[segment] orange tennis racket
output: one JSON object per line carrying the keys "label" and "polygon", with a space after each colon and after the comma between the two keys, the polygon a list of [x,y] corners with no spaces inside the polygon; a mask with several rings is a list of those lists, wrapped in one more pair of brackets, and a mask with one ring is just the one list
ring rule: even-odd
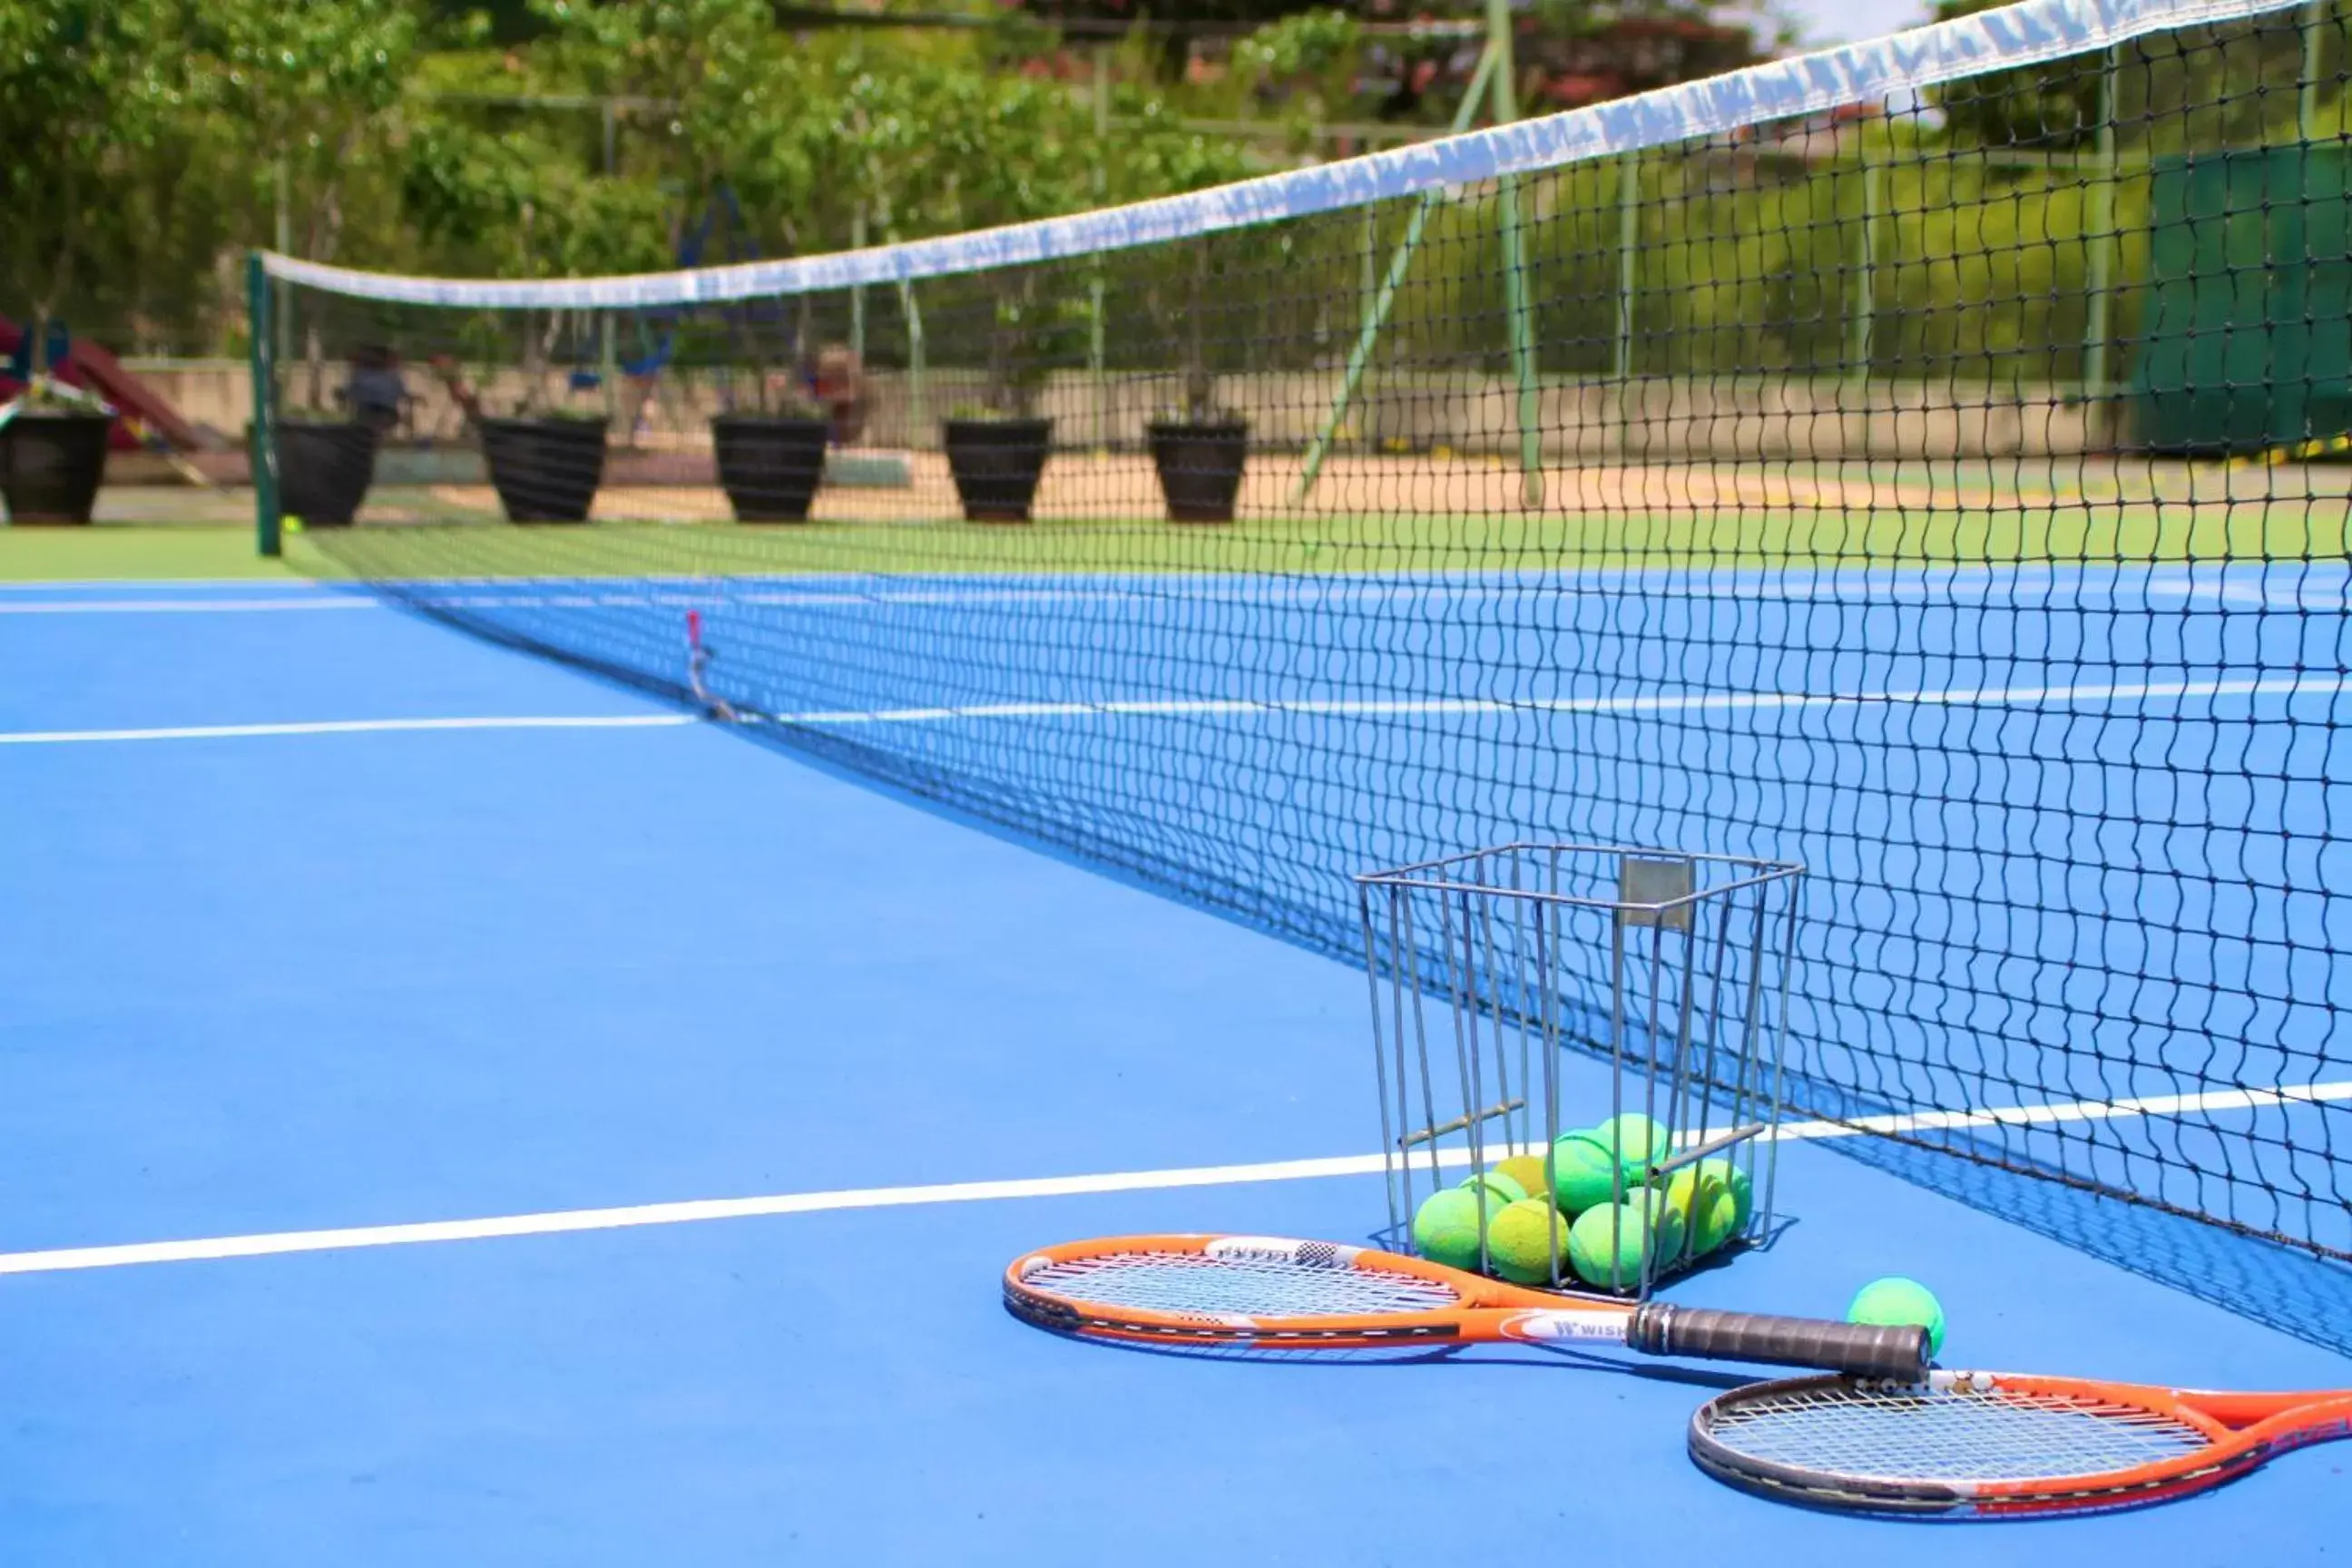
{"label": "orange tennis racket", "polygon": [[2186,1391],[2133,1384],[1997,1373],[1937,1371],[1922,1379],[1891,1382],[1840,1377],[1799,1378],[1750,1385],[1712,1399],[1692,1420],[1688,1448],[1696,1463],[1720,1480],[1768,1497],[1832,1510],[1914,1516],[2029,1516],[2109,1510],[2166,1500],[2221,1485],[2296,1447],[2352,1435],[2352,1391],[2254,1394]]}
{"label": "orange tennis racket", "polygon": [[1175,1235],[1127,1237],[1068,1243],[1026,1254],[1008,1266],[1003,1281],[1004,1304],[1017,1318],[1050,1331],[1084,1337],[1184,1348],[1289,1352],[1431,1349],[1479,1342],[1580,1342],[1621,1344],[1645,1353],[1806,1366],[1907,1379],[1925,1373],[1926,1331],[1739,1313],[1523,1289],[1402,1255],[1334,1243],[1260,1237]]}

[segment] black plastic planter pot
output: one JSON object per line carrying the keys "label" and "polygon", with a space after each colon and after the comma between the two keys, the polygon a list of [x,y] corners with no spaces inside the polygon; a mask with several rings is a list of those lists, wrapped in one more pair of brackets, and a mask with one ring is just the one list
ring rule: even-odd
{"label": "black plastic planter pot", "polygon": [[89,521],[105,466],[112,416],[75,411],[20,412],[0,430],[0,499],[5,500],[10,521],[18,524],[85,524]]}
{"label": "black plastic planter pot", "polygon": [[826,420],[737,414],[716,416],[711,422],[718,474],[738,520],[746,522],[804,522],[823,479],[829,428]]}
{"label": "black plastic planter pot", "polygon": [[285,516],[299,518],[307,527],[351,525],[372,484],[379,434],[373,426],[354,422],[279,422],[277,432],[280,510]]}
{"label": "black plastic planter pot", "polygon": [[1198,422],[1154,421],[1146,426],[1148,441],[1171,521],[1223,523],[1234,521],[1236,500],[1246,461],[1248,423],[1244,419]]}
{"label": "black plastic planter pot", "polygon": [[1053,421],[1047,418],[994,420],[948,420],[943,423],[944,444],[952,477],[966,519],[972,521],[1026,522],[1048,454]]}
{"label": "black plastic planter pot", "polygon": [[586,521],[601,482],[606,449],[606,427],[603,422],[567,418],[486,418],[479,421],[480,439],[490,478],[509,520],[518,523],[569,523]]}

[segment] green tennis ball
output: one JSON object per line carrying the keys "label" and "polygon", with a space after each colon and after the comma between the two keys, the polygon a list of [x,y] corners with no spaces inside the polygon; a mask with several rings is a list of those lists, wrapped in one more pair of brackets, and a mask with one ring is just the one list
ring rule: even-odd
{"label": "green tennis ball", "polygon": [[1568,1228],[1553,1204],[1542,1198],[1527,1198],[1508,1204],[1489,1222],[1488,1255],[1496,1272],[1507,1280],[1523,1284],[1549,1284],[1566,1247]]}
{"label": "green tennis ball", "polygon": [[1650,1166],[1670,1157],[1673,1143],[1665,1129],[1648,1116],[1639,1113],[1626,1113],[1610,1119],[1595,1129],[1593,1134],[1603,1147],[1612,1149],[1625,1166],[1628,1183],[1647,1183]]}
{"label": "green tennis ball", "polygon": [[[1469,1269],[1478,1268],[1481,1194],[1458,1188],[1435,1193],[1421,1204],[1412,1219],[1412,1235],[1415,1251],[1422,1257],[1448,1267]],[[1489,1223],[1500,1205],[1487,1194],[1484,1204]]]}
{"label": "green tennis ball", "polygon": [[1570,1132],[1556,1140],[1552,1148],[1552,1192],[1559,1206],[1571,1215],[1614,1203],[1621,1171],[1612,1154],[1590,1132]]}
{"label": "green tennis ball", "polygon": [[1574,1272],[1590,1284],[1611,1289],[1630,1289],[1639,1284],[1652,1236],[1646,1214],[1630,1205],[1602,1205],[1578,1215],[1569,1228],[1568,1257]]}
{"label": "green tennis ball", "polygon": [[1847,1310],[1846,1320],[1852,1323],[1887,1326],[1918,1325],[1927,1330],[1929,1356],[1939,1354],[1945,1338],[1947,1323],[1942,1305],[1927,1288],[1907,1278],[1889,1277],[1872,1281],[1859,1290]]}
{"label": "green tennis ball", "polygon": [[1705,1256],[1722,1247],[1740,1228],[1737,1198],[1727,1190],[1718,1188],[1701,1194],[1701,1205],[1691,1215],[1694,1256]]}
{"label": "green tennis ball", "polygon": [[1665,1214],[1670,1215],[1676,1232],[1677,1246],[1672,1254],[1662,1254],[1666,1261],[1677,1264],[1695,1260],[1705,1254],[1699,1215],[1702,1207],[1722,1194],[1720,1188],[1686,1170],[1676,1173],[1660,1196]]}
{"label": "green tennis ball", "polygon": [[1624,1207],[1643,1215],[1650,1226],[1654,1257],[1662,1268],[1683,1261],[1688,1217],[1670,1202],[1666,1194],[1646,1187],[1630,1192]]}
{"label": "green tennis ball", "polygon": [[1550,1190],[1544,1157],[1540,1153],[1514,1156],[1497,1163],[1493,1169],[1496,1173],[1508,1177],[1518,1184],[1522,1196],[1538,1196]]}
{"label": "green tennis ball", "polygon": [[1753,1193],[1752,1183],[1748,1172],[1727,1159],[1712,1157],[1698,1162],[1695,1169],[1703,1172],[1712,1172],[1722,1181],[1736,1201],[1738,1214],[1734,1231],[1745,1230],[1753,1212]]}
{"label": "green tennis ball", "polygon": [[1459,1184],[1460,1187],[1471,1189],[1483,1187],[1504,1205],[1528,1198],[1529,1192],[1518,1181],[1497,1169],[1491,1169],[1484,1173],[1475,1173]]}

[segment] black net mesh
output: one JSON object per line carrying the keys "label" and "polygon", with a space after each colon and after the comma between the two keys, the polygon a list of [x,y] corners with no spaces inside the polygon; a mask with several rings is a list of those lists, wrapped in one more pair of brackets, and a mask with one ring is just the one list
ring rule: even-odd
{"label": "black net mesh", "polygon": [[[721,303],[579,310],[556,291],[495,309],[389,303],[310,284],[277,285],[275,448],[295,556],[481,636],[566,660],[992,820],[1313,947],[1361,959],[1349,874],[1524,837],[1648,844],[1808,862],[1791,1020],[1792,1108],[1874,1130],[1841,1145],[2336,1344],[2352,1315],[2352,1047],[2346,1044],[2352,742],[2346,742],[2352,349],[2352,224],[2336,24],[2294,14],[2176,30],[1839,108],[1297,216],[1042,263]],[[2053,1189],[2203,1224],[2160,1246]],[[2230,1234],[2286,1244],[2303,1271],[2206,1254]],[[2021,1204],[1979,1191],[1984,1169],[2055,1183]]]}

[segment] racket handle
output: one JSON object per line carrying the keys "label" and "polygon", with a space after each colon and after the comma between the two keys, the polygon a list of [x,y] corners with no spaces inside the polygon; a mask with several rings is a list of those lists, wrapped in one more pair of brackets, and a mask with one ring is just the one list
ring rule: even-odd
{"label": "racket handle", "polygon": [[1626,1331],[1626,1343],[1649,1354],[1740,1361],[1821,1369],[1859,1375],[1912,1381],[1923,1379],[1928,1365],[1927,1331],[1917,1326],[1878,1326],[1692,1308],[1652,1301],[1637,1310]]}

